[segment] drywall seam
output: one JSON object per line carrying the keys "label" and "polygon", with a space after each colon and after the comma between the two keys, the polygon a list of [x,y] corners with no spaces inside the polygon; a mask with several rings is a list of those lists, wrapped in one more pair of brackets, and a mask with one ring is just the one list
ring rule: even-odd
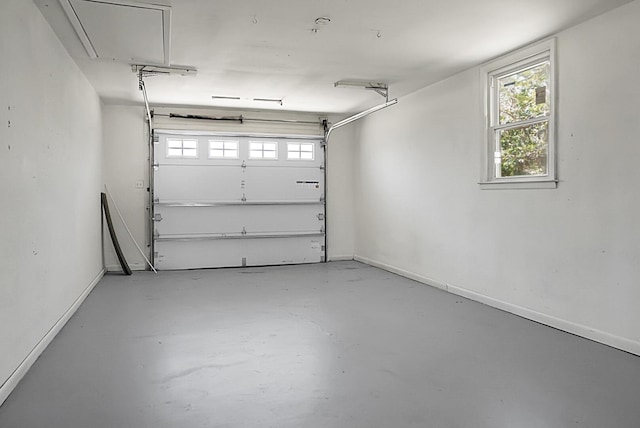
{"label": "drywall seam", "polygon": [[640,356],[640,342],[611,334],[580,324],[546,314],[497,299],[454,285],[437,281],[430,278],[367,258],[355,255],[354,260],[376,267],[425,284],[448,292],[522,317],[566,332]]}
{"label": "drywall seam", "polygon": [[0,406],[5,401],[13,390],[18,384],[38,358],[70,319],[105,274],[105,270],[103,268],[85,289],[69,308],[36,345],[0,388]]}

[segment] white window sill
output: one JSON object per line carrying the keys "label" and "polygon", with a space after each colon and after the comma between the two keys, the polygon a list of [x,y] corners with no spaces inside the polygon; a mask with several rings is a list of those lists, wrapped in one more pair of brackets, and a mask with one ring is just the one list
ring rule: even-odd
{"label": "white window sill", "polygon": [[557,189],[557,180],[542,180],[536,181],[528,180],[526,181],[505,181],[483,182],[479,183],[481,190],[494,190],[517,189]]}

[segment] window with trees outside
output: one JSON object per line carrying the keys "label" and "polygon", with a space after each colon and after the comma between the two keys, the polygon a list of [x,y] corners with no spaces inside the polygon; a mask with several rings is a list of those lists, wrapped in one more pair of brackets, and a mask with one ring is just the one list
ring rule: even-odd
{"label": "window with trees outside", "polygon": [[484,170],[481,185],[485,188],[556,188],[555,153],[555,66],[554,62],[555,40],[550,40],[509,55],[484,66],[482,72],[485,89],[486,137]]}

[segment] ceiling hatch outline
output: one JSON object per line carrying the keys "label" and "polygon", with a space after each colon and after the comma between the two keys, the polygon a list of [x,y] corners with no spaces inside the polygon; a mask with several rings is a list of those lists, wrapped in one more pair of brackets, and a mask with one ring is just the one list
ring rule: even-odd
{"label": "ceiling hatch outline", "polygon": [[168,0],[156,0],[152,2],[125,0],[58,0],[90,58],[95,59],[107,59],[129,63],[170,64],[170,38],[171,8]]}

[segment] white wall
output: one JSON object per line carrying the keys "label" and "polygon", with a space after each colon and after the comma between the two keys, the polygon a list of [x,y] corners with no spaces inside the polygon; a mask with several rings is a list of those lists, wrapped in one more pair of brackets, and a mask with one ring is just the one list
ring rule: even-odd
{"label": "white wall", "polygon": [[[147,211],[148,199],[147,187],[149,183],[148,176],[148,145],[144,106],[126,106],[104,105],[103,110],[103,157],[104,181],[113,199],[109,198],[110,210],[119,243],[131,270],[146,270],[146,262],[129,236],[116,211],[117,206],[136,241],[147,257],[149,257],[148,241],[148,215]],[[105,238],[104,243],[105,265],[109,271],[122,271],[105,223]],[[136,188],[136,181],[143,181],[143,188]]]}
{"label": "white wall", "polygon": [[98,281],[102,274],[100,192],[102,179],[101,160],[101,105],[95,91],[83,76],[31,1],[17,0],[3,0],[0,4],[0,128],[0,276],[0,403],[41,351],[56,330],[77,301]]}
{"label": "white wall", "polygon": [[[147,134],[144,108],[140,106],[106,105],[103,110],[104,148],[104,172],[105,182],[135,239],[148,256],[147,206],[148,166]],[[353,258],[353,196],[352,186],[353,145],[347,143],[353,140],[353,130],[346,127],[333,132],[328,152],[327,205],[327,224],[328,258],[332,260]],[[156,115],[155,120],[158,127],[170,129],[213,130],[231,132],[298,133],[319,133],[319,127],[267,123],[245,122],[240,128],[234,123],[185,120],[173,120]],[[312,121],[317,121],[319,115],[307,113],[255,111],[234,111],[230,110],[177,107],[157,107],[153,110],[158,114],[178,113],[217,116],[236,116],[241,114],[247,117]],[[145,261],[134,246],[112,205],[112,215],[119,241],[126,259],[132,269],[137,270],[145,269]],[[110,238],[106,233],[104,245],[107,270],[121,271]],[[134,188],[137,180],[144,180],[144,189]],[[338,121],[338,117],[330,117],[330,121]]]}
{"label": "white wall", "polygon": [[[355,136],[355,126],[346,125],[332,132],[328,143],[327,180],[327,248],[329,261],[346,260],[352,260],[354,256],[354,170],[353,166],[354,160],[354,146],[352,142]],[[333,116],[329,119],[334,123],[341,119]]]}
{"label": "white wall", "polygon": [[558,34],[559,99],[558,166],[560,182],[556,190],[479,190],[482,141],[480,69],[471,69],[401,99],[398,105],[372,115],[358,126],[355,148],[355,213],[357,218],[355,244],[357,258],[537,320],[640,354],[640,227],[638,221],[640,210],[640,88],[638,77],[640,67],[640,0]]}

